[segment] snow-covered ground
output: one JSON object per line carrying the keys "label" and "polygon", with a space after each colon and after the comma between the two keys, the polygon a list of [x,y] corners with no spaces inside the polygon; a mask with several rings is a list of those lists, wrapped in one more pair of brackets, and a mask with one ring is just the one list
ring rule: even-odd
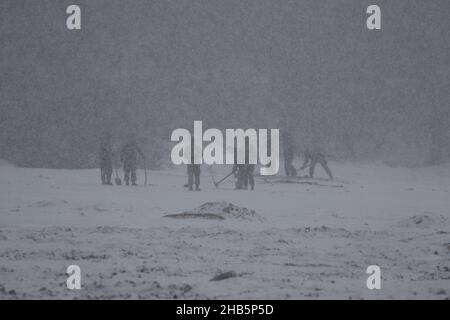
{"label": "snow-covered ground", "polygon": [[[216,189],[211,180],[212,173],[218,179],[231,168],[202,168],[202,192],[189,192],[182,186],[186,182],[185,168],[149,172],[150,185],[135,187],[99,185],[99,170],[55,170],[0,167],[0,299],[27,298],[123,298],[170,299],[174,298],[251,299],[319,298],[358,299],[405,298],[446,299],[450,298],[450,165],[418,169],[392,168],[381,165],[330,163],[336,180],[287,180],[283,177],[264,179],[257,177],[256,191],[234,191],[231,179]],[[236,215],[224,219],[174,218],[164,216],[192,210],[206,202],[224,202],[254,210],[256,219],[241,219]],[[69,290],[66,286],[66,268],[73,263],[81,267],[81,290]],[[381,290],[368,290],[366,268],[370,265],[379,265],[382,273]],[[318,176],[322,175],[321,168],[316,168]],[[228,271],[230,277],[219,277]],[[144,173],[139,172],[140,183]]]}

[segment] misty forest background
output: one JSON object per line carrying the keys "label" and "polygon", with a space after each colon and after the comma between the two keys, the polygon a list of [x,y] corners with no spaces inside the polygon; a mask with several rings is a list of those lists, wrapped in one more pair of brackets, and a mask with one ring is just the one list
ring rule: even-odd
{"label": "misty forest background", "polygon": [[[314,145],[336,160],[382,160],[391,165],[422,166],[448,161],[450,150],[450,2],[446,0],[419,1],[415,0],[378,1],[344,0],[131,0],[91,0],[63,1],[2,0],[0,4],[1,24],[0,44],[1,60],[0,85],[0,157],[21,166],[59,168],[85,168],[98,166],[99,139],[106,130],[112,133],[115,148],[119,148],[128,134],[135,134],[154,168],[170,163],[170,133],[178,127],[193,128],[193,120],[203,120],[204,127],[229,128],[278,128],[291,131],[298,149]],[[376,3],[382,8],[382,31],[369,31],[366,27],[366,7]],[[82,12],[82,31],[66,30],[66,7],[71,4],[79,4]]]}

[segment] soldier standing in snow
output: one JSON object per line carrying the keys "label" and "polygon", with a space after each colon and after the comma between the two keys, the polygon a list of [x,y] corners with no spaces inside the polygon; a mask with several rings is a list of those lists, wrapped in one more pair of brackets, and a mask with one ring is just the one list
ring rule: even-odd
{"label": "soldier standing in snow", "polygon": [[238,190],[244,189],[244,184],[246,180],[245,171],[245,164],[234,164],[233,167],[232,172],[236,178],[235,189]]}
{"label": "soldier standing in snow", "polygon": [[122,149],[120,159],[122,163],[123,161],[124,178],[126,185],[129,185],[130,177],[131,175],[131,182],[133,186],[137,186],[137,179],[136,175],[137,163],[137,157],[138,153],[144,160],[145,157],[142,151],[138,146],[135,141],[134,137],[130,136],[127,142]]}
{"label": "soldier standing in snow", "polygon": [[187,169],[188,181],[187,185],[190,191],[194,190],[193,189],[193,185],[195,184],[195,189],[196,191],[200,191],[200,175],[201,173],[200,164],[195,164],[194,161],[194,152],[197,147],[194,143],[194,137],[192,137],[191,140],[191,159],[190,164],[187,165]]}
{"label": "soldier standing in snow", "polygon": [[313,151],[309,149],[307,149],[304,154],[304,162],[300,170],[302,170],[308,166],[309,163],[309,174],[310,178],[313,178],[314,172],[315,167],[318,162],[323,168],[326,172],[330,179],[331,181],[333,178],[331,171],[327,165],[327,162],[324,155],[322,153]]}
{"label": "soldier standing in snow", "polygon": [[250,147],[249,143],[249,139],[247,136],[245,139],[245,164],[237,164],[237,149],[235,149],[235,164],[233,167],[233,172],[237,178],[236,185],[236,190],[248,189],[249,184],[252,190],[254,190],[254,172],[255,164],[250,164],[249,157],[249,151],[250,153],[249,147]]}
{"label": "soldier standing in snow", "polygon": [[113,155],[111,143],[111,134],[106,134],[101,138],[100,147],[100,151],[99,155],[100,161],[101,179],[102,185],[112,185],[111,180],[112,172],[113,170],[112,165],[112,161]]}
{"label": "soldier standing in snow", "polygon": [[251,190],[254,190],[255,183],[254,180],[254,171],[255,165],[253,164],[245,164],[244,167],[245,172],[244,175],[244,180],[243,187],[244,189],[248,189],[248,185],[250,185]]}

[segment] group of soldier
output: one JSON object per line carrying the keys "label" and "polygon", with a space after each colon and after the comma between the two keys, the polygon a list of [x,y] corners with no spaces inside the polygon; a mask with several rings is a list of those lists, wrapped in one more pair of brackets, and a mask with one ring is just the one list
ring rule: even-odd
{"label": "group of soldier", "polygon": [[[248,189],[249,185],[253,191],[255,185],[254,178],[254,171],[255,165],[249,163],[249,141],[247,138],[245,141],[245,164],[237,164],[237,148],[235,148],[234,153],[234,163],[232,171],[230,175],[234,175],[236,179],[235,188],[238,190]],[[201,170],[199,164],[194,164],[194,155],[195,147],[194,140],[192,137],[191,146],[191,160],[187,167],[188,183],[185,185],[188,189],[190,191],[194,190],[194,184],[196,191],[200,191],[200,178]]]}
{"label": "group of soldier", "polygon": [[[331,171],[328,166],[325,156],[322,152],[309,148],[305,148],[304,152],[303,150],[304,161],[302,165],[298,170],[302,170],[309,166],[309,178],[314,178],[314,171],[317,164],[320,164],[328,176],[331,181],[333,176]],[[297,176],[297,169],[293,166],[293,162],[295,157],[295,148],[294,143],[292,137],[289,133],[285,133],[282,137],[283,141],[284,161],[284,165],[286,176]]]}
{"label": "group of soldier", "polygon": [[[120,154],[120,161],[123,165],[124,176],[125,184],[128,185],[137,186],[137,178],[136,174],[138,158],[138,155],[144,159],[144,154],[136,142],[134,136],[129,136],[126,142],[121,149]],[[111,181],[113,170],[113,163],[114,155],[111,140],[111,135],[105,134],[101,139],[99,156],[100,160],[101,178],[102,185],[112,185]]]}
{"label": "group of soldier", "polygon": [[[136,142],[134,136],[129,136],[126,142],[121,149],[120,154],[120,161],[123,165],[125,185],[137,186],[137,179],[136,172],[137,168],[138,156],[145,160],[144,154]],[[245,162],[242,164],[237,164],[237,149],[234,150],[235,163],[230,174],[236,178],[235,189],[240,190],[254,189],[255,185],[254,174],[255,165],[249,163],[249,150],[248,139],[245,140]],[[113,161],[114,156],[111,141],[111,136],[107,134],[101,139],[100,150],[100,157],[101,179],[103,185],[112,185]],[[309,166],[309,177],[313,178],[316,165],[320,164],[327,174],[329,179],[333,179],[332,173],[327,164],[325,156],[320,152],[307,149],[303,152],[304,156],[304,161],[302,165],[298,170],[302,170]],[[282,139],[284,158],[284,167],[286,175],[290,177],[297,176],[297,170],[293,164],[296,153],[292,137],[288,134],[283,134]],[[194,190],[194,185],[196,191],[200,191],[200,179],[201,171],[200,164],[194,164],[194,144],[192,141],[191,146],[191,162],[187,166],[187,171],[188,181],[185,185],[190,191]],[[116,170],[116,179],[119,179],[117,175]]]}

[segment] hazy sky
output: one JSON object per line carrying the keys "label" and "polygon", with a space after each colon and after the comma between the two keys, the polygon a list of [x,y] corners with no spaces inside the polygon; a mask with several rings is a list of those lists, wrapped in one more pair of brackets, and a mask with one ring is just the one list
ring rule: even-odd
{"label": "hazy sky", "polygon": [[[436,143],[438,149],[448,148],[450,39],[450,1],[440,1],[377,1],[382,11],[382,31],[369,31],[366,27],[366,8],[374,1],[344,0],[303,1],[271,0],[234,1],[229,0],[123,1],[43,1],[2,0],[1,5],[1,121],[0,156],[28,165],[51,166],[89,166],[95,163],[99,134],[111,130],[117,142],[129,132],[137,133],[149,147],[169,140],[171,131],[180,126],[192,126],[192,120],[202,120],[211,127],[277,127],[292,130],[299,144],[317,143],[337,156],[370,156],[381,153],[398,158],[409,156],[425,162],[431,144]],[[82,9],[82,30],[69,32],[66,27],[66,6],[77,3]]]}

